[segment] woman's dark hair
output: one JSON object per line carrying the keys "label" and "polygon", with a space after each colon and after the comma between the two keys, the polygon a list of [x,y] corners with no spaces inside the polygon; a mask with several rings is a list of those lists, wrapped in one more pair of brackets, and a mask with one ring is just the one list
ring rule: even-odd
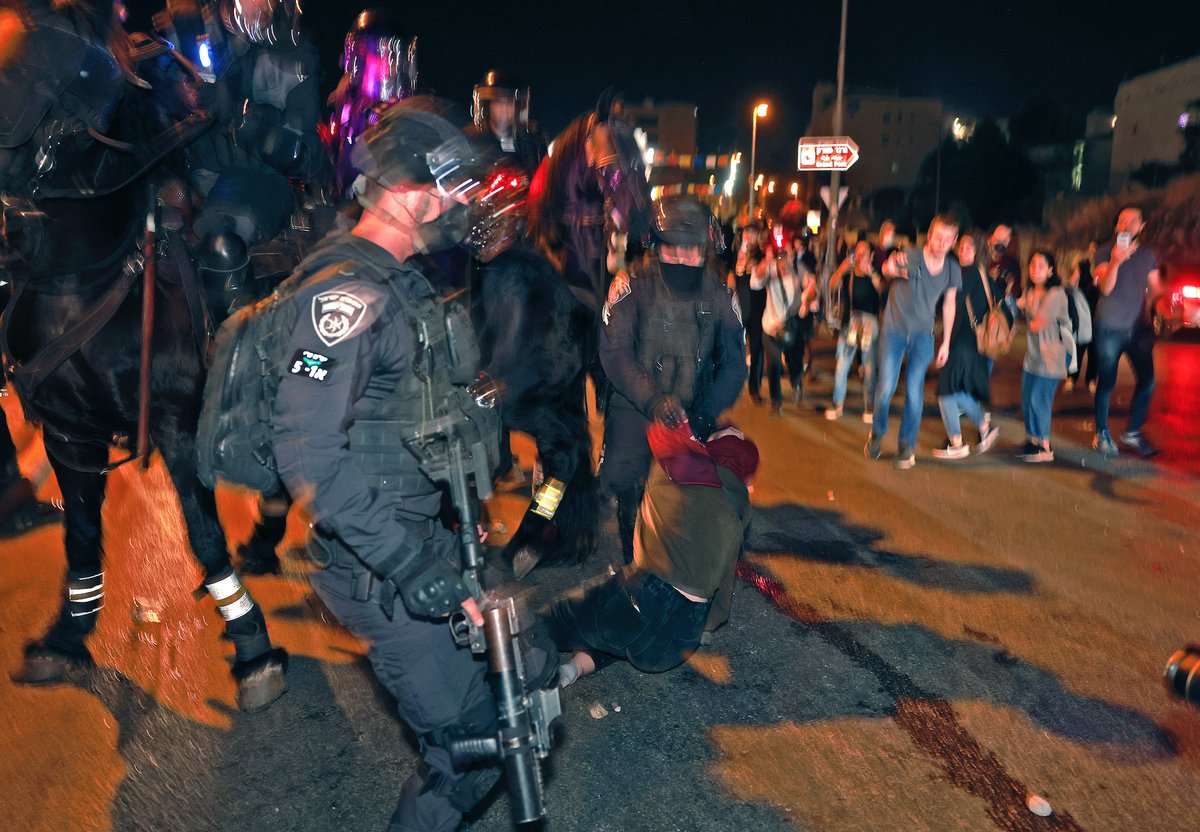
{"label": "woman's dark hair", "polygon": [[1062,280],[1057,269],[1056,259],[1051,251],[1045,248],[1036,248],[1032,250],[1029,259],[1030,264],[1035,256],[1042,256],[1051,270],[1051,276],[1046,280],[1044,285],[1047,289],[1062,285]]}

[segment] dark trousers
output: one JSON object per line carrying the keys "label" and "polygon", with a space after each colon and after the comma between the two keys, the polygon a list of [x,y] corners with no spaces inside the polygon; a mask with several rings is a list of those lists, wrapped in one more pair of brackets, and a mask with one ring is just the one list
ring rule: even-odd
{"label": "dark trousers", "polygon": [[[628,565],[623,571],[593,585],[585,585],[555,604],[544,617],[550,635],[562,651],[587,650],[626,660],[643,672],[660,672],[679,666],[699,644],[711,603],[691,601],[657,576]],[[594,656],[598,667],[608,663],[603,656]]]}
{"label": "dark trousers", "polygon": [[1131,432],[1140,431],[1145,422],[1155,384],[1153,360],[1154,334],[1149,328],[1139,327],[1132,330],[1115,330],[1107,328],[1101,323],[1096,328],[1094,334],[1098,362],[1098,377],[1095,398],[1096,432],[1107,430],[1111,396],[1117,380],[1119,361],[1122,354],[1127,355],[1135,375],[1135,388],[1131,404],[1127,430]]}
{"label": "dark trousers", "polygon": [[[365,568],[343,549],[334,555],[332,564],[311,574],[312,585],[332,614],[357,637],[369,645],[368,658],[381,685],[396,699],[398,713],[422,739],[422,766],[403,784],[400,800],[388,830],[395,832],[450,832],[459,828],[464,801],[454,788],[465,777],[453,771],[448,752],[425,737],[443,729],[470,725],[472,715],[496,713],[485,675],[486,665],[453,641],[446,621],[411,617],[400,600],[394,599],[390,619],[381,606],[378,589],[363,591],[370,582],[364,579]],[[438,524],[432,524],[424,555],[444,556],[456,546],[454,536]]]}
{"label": "dark trousers", "polygon": [[803,384],[804,354],[806,347],[805,339],[799,336],[790,347],[784,348],[775,338],[764,334],[764,347],[769,394],[772,403],[777,405],[782,403],[782,377],[784,362],[786,362],[789,379],[793,389],[800,390]]}
{"label": "dark trousers", "polygon": [[630,564],[633,559],[633,537],[637,514],[652,459],[646,434],[650,421],[622,395],[615,392],[605,416],[603,452],[599,475],[602,493],[617,499],[617,521],[625,562]]}

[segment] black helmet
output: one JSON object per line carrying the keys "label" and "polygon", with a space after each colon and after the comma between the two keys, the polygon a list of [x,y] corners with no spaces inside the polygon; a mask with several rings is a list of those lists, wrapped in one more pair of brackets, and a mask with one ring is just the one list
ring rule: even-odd
{"label": "black helmet", "polygon": [[378,121],[364,132],[351,151],[351,163],[361,176],[389,189],[401,184],[435,184],[444,196],[473,197],[480,187],[485,164],[481,153],[455,124],[455,116],[449,103],[427,96],[417,96],[397,102],[385,109]]}
{"label": "black helmet", "polygon": [[481,130],[487,129],[487,115],[486,108],[487,102],[499,99],[510,99],[514,101],[515,122],[523,128],[527,130],[529,121],[530,93],[529,86],[502,71],[493,69],[486,72],[482,81],[474,86],[472,98],[472,121]]}
{"label": "black helmet", "polygon": [[653,236],[658,242],[678,246],[706,246],[711,243],[716,253],[720,255],[725,249],[724,238],[717,220],[708,208],[693,198],[682,195],[674,195],[661,198],[655,207],[653,218]]}
{"label": "black helmet", "polygon": [[417,39],[405,37],[396,15],[391,11],[369,8],[360,12],[345,39],[342,57],[343,72],[351,79],[351,86],[369,101],[387,102],[415,95],[417,83]]}

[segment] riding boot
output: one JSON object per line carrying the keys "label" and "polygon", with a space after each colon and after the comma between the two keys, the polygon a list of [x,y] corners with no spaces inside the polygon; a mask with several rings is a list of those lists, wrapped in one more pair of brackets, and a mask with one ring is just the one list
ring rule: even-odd
{"label": "riding boot", "polygon": [[206,581],[205,585],[225,622],[226,637],[233,641],[235,652],[233,674],[238,683],[238,705],[243,711],[252,712],[264,709],[286,692],[287,684],[284,675],[286,656],[284,651],[272,648],[265,619],[260,607],[256,604],[233,570],[229,569],[222,574]]}
{"label": "riding boot", "polygon": [[62,681],[72,666],[89,667],[93,662],[85,643],[86,638],[95,628],[99,611],[104,607],[104,572],[88,574],[68,572],[67,595],[57,620],[40,640],[27,646],[24,655],[24,665],[21,671],[13,676],[13,681],[23,684],[49,684]]}
{"label": "riding boot", "polygon": [[615,492],[617,502],[616,517],[624,561],[627,565],[634,562],[634,534],[637,517],[644,488],[635,486],[631,488],[623,488]]}
{"label": "riding boot", "polygon": [[240,571],[244,574],[279,574],[281,570],[281,562],[275,550],[286,532],[288,507],[290,503],[285,496],[260,499],[260,517],[248,541],[237,548],[240,561]]}

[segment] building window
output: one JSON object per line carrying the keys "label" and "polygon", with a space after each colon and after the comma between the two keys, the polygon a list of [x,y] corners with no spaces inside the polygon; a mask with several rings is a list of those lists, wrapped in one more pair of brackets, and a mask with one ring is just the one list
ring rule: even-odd
{"label": "building window", "polygon": [[886,124],[890,123],[891,119],[891,115],[890,111],[884,111],[882,115],[882,123]]}
{"label": "building window", "polygon": [[911,125],[915,124],[915,112],[910,112],[909,124]]}
{"label": "building window", "polygon": [[898,111],[896,120],[897,124],[902,123],[903,117],[903,115],[902,111]]}
{"label": "building window", "polygon": [[889,141],[889,135],[885,132],[881,137],[881,145],[888,145]]}

